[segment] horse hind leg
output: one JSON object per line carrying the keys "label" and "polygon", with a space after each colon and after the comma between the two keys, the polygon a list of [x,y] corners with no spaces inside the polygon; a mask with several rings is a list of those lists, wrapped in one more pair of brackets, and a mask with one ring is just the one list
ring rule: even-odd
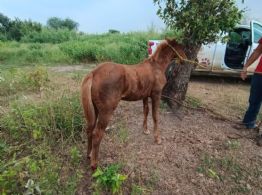
{"label": "horse hind leg", "polygon": [[159,120],[159,112],[160,100],[160,96],[156,95],[152,97],[152,114],[154,126],[154,135],[155,141],[157,144],[161,144],[161,139],[159,130],[158,126]]}
{"label": "horse hind leg", "polygon": [[92,143],[92,135],[94,130],[96,126],[97,119],[98,113],[97,115],[97,110],[95,107],[95,118],[94,122],[89,124],[89,122],[87,128],[86,127],[86,131],[88,139],[87,155],[87,158],[90,159],[91,159]]}
{"label": "horse hind leg", "polygon": [[91,161],[91,166],[92,170],[95,170],[97,168],[98,160],[99,147],[102,139],[104,135],[105,131],[106,128],[109,122],[112,115],[112,112],[108,112],[106,113],[99,113],[97,124],[94,131],[93,130],[92,137],[92,144]]}
{"label": "horse hind leg", "polygon": [[143,101],[143,109],[144,117],[143,126],[143,130],[144,134],[148,135],[149,133],[150,135],[150,131],[148,130],[147,123],[147,119],[149,111],[148,100],[148,98],[144,98]]}

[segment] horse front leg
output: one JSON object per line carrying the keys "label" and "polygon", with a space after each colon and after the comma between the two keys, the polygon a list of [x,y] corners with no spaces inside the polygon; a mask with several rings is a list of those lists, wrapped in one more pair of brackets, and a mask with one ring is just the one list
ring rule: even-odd
{"label": "horse front leg", "polygon": [[147,97],[143,99],[143,107],[144,117],[143,126],[143,130],[144,134],[148,135],[149,133],[150,135],[150,131],[148,130],[147,123],[147,119],[149,111],[148,101],[148,97]]}
{"label": "horse front leg", "polygon": [[152,114],[154,126],[154,137],[155,141],[157,144],[161,144],[161,140],[160,133],[158,128],[159,118],[159,114],[160,98],[161,98],[160,94],[158,95],[156,95],[152,96]]}

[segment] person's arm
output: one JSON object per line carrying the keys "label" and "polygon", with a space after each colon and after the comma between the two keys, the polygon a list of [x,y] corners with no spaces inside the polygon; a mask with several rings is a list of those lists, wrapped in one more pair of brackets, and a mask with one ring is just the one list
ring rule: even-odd
{"label": "person's arm", "polygon": [[258,46],[253,52],[245,64],[241,73],[241,77],[244,81],[246,79],[247,75],[247,68],[257,60],[262,53],[262,44],[261,42]]}

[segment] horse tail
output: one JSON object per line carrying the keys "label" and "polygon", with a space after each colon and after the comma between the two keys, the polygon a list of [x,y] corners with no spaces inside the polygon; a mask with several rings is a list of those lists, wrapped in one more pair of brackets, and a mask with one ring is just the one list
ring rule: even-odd
{"label": "horse tail", "polygon": [[81,89],[81,99],[84,112],[85,117],[89,127],[92,126],[93,128],[96,122],[96,117],[94,105],[92,99],[91,89],[92,87],[93,73],[91,73],[85,77],[82,82]]}

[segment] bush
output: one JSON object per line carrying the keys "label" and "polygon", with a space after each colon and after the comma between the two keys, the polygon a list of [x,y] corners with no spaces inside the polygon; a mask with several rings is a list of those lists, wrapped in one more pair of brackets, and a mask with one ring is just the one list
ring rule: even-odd
{"label": "bush", "polygon": [[[0,146],[0,194],[75,194],[78,182],[82,175],[79,169],[81,157],[81,153],[75,145],[68,147],[69,143],[74,143],[75,140],[79,140],[82,131],[83,119],[83,115],[78,93],[70,95],[66,95],[53,100],[46,100],[45,102],[25,104],[17,102],[11,105],[9,113],[0,118],[0,127],[1,131]],[[67,147],[72,149],[69,151],[63,150]],[[74,166],[74,171],[69,172]],[[66,174],[61,173],[64,170]],[[71,158],[71,161],[66,160]]]}
{"label": "bush", "polygon": [[113,61],[117,63],[130,64],[135,64],[141,61],[147,57],[147,43],[148,39],[145,35],[135,34],[103,34],[105,35],[88,36],[82,37],[80,41],[72,41],[64,43],[60,45],[60,49],[66,54],[73,58],[75,62],[94,62]]}
{"label": "bush", "polygon": [[127,176],[123,175],[119,173],[118,172],[120,168],[121,167],[117,164],[112,164],[104,169],[98,168],[92,176],[94,179],[95,177],[95,182],[94,186],[97,194],[100,194],[101,190],[103,190],[111,192],[113,194],[114,194],[121,191],[121,187],[123,182],[127,179]]}
{"label": "bush", "polygon": [[60,167],[58,166],[62,163],[56,161],[54,156],[52,156],[51,151],[46,151],[44,158],[40,156],[39,157],[40,153],[35,153],[34,158],[28,156],[20,158],[15,157],[7,162],[5,158],[0,164],[0,184],[1,194],[22,194],[23,191],[26,194],[32,194],[51,193],[55,191],[59,184],[59,176],[58,172]]}
{"label": "bush", "polygon": [[23,42],[40,43],[51,43],[55,44],[56,43],[60,43],[72,40],[76,40],[80,35],[75,31],[71,31],[68,29],[56,29],[58,30],[52,29],[48,29],[46,28],[39,32],[36,32],[34,31],[24,36],[21,41]]}
{"label": "bush", "polygon": [[47,101],[40,104],[29,104],[21,105],[16,103],[11,106],[11,112],[5,116],[0,119],[1,128],[6,130],[10,136],[16,138],[21,137],[30,138],[35,140],[42,139],[48,136],[59,139],[61,136],[66,137],[73,136],[78,136],[82,129],[82,125],[84,124],[81,105],[79,101],[78,95],[74,95],[70,97],[63,96],[55,101]]}
{"label": "bush", "polygon": [[41,67],[34,67],[30,69],[32,70],[19,70],[14,68],[7,71],[3,71],[1,72],[0,81],[0,96],[7,96],[18,93],[18,92],[23,91],[39,91],[41,87],[45,86],[49,80],[47,71],[45,68]]}
{"label": "bush", "polygon": [[5,68],[7,64],[9,68],[11,64],[11,66],[17,65],[21,66],[22,65],[46,64],[51,64],[64,63],[68,64],[71,63],[71,59],[61,51],[57,45],[53,44],[28,43],[7,42],[4,42],[0,43],[0,64],[5,64]]}
{"label": "bush", "polygon": [[147,48],[147,43],[149,39],[163,39],[163,36],[153,31],[144,33],[142,32],[136,32],[124,34],[118,33],[109,33],[97,35],[89,35],[81,33],[78,33],[64,29],[56,30],[45,29],[40,32],[33,32],[23,38],[24,43],[12,42],[0,42],[0,65],[28,65],[37,63],[38,64],[68,64],[86,62],[94,62],[113,61],[117,63],[130,64],[134,64],[138,63],[147,57],[148,57]]}

